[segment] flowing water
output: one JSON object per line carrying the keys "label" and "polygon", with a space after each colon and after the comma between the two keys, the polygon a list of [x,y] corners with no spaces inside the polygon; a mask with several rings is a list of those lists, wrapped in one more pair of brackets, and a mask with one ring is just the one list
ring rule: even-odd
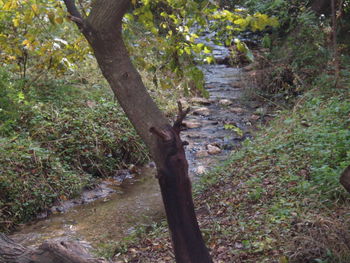
{"label": "flowing water", "polygon": [[[22,226],[10,237],[24,245],[35,246],[47,239],[70,239],[86,241],[94,247],[101,243],[121,240],[135,229],[138,225],[146,225],[165,217],[159,187],[155,176],[155,169],[149,166],[142,168],[136,177],[127,179],[120,185],[117,180],[107,180],[96,190],[84,195],[90,197],[95,195],[100,190],[99,199],[89,203],[70,201],[67,209],[56,209],[57,213]],[[186,152],[190,167],[190,174],[192,178],[197,178],[227,156],[228,152],[237,146],[244,138],[249,137],[251,126],[259,117],[253,113],[258,105],[249,106],[257,103],[246,101],[242,104],[242,95],[244,91],[244,82],[242,78],[243,74],[241,69],[220,65],[206,65],[201,67],[205,75],[206,87],[210,95],[208,99],[192,98],[189,102],[192,106],[192,111],[186,120],[187,129],[182,132],[182,138],[189,142]],[[218,59],[228,56],[228,49],[211,44],[214,50],[214,54]]]}

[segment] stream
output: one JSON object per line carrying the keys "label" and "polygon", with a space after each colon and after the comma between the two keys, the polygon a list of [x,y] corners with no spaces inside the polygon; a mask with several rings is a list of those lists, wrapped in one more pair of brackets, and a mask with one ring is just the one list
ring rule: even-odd
{"label": "stream", "polygon": [[[81,240],[96,248],[99,244],[118,241],[134,231],[139,225],[149,225],[165,217],[160,191],[155,175],[155,169],[151,164],[140,169],[137,175],[127,177],[121,185],[117,179],[107,179],[96,189],[83,194],[92,200],[95,195],[101,197],[92,202],[70,201],[65,209],[58,206],[54,213],[45,218],[21,225],[17,231],[11,235],[11,238],[25,246],[37,246],[47,239],[70,240]],[[202,65],[201,69],[205,75],[205,85],[210,95],[207,99],[197,97],[189,99],[184,99],[183,103],[191,106],[192,110],[184,122],[185,129],[182,133],[182,139],[190,142],[186,149],[186,153],[189,163],[190,175],[192,179],[196,179],[226,158],[230,151],[238,147],[241,141],[248,137],[255,123],[260,117],[255,113],[261,104],[255,101],[250,101],[244,95],[244,90],[247,85],[244,77],[245,73],[243,69],[231,67],[224,65]],[[208,43],[212,46],[215,58],[225,58],[229,52],[227,48]]]}

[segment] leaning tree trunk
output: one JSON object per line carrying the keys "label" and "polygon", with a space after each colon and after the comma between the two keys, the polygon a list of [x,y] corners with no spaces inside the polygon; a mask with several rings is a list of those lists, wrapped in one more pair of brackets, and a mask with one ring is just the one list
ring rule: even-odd
{"label": "leaning tree trunk", "polygon": [[340,182],[345,189],[350,193],[350,166],[348,166],[342,173],[340,177]]}
{"label": "leaning tree trunk", "polygon": [[122,18],[130,6],[130,0],[102,0],[94,1],[90,14],[86,19],[82,17],[75,5],[74,0],[64,0],[70,15],[71,20],[75,22],[90,44],[93,50],[100,68],[104,76],[108,81],[117,99],[136,130],[148,147],[157,167],[157,173],[172,239],[177,263],[208,263],[212,262],[211,258],[203,240],[196,218],[192,197],[190,180],[188,176],[188,165],[183,147],[184,143],[180,138],[180,126],[188,111],[183,111],[179,104],[179,116],[172,127],[149,95],[143,83],[139,74],[132,63],[122,38]]}

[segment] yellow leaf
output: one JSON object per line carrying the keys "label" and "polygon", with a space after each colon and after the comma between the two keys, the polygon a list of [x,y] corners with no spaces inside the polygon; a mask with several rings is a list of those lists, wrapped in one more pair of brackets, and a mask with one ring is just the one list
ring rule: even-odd
{"label": "yellow leaf", "polygon": [[15,18],[12,20],[14,27],[18,27],[20,23],[19,18],[15,17],[17,18]]}
{"label": "yellow leaf", "polygon": [[35,14],[35,15],[39,14],[39,9],[37,5],[36,4],[32,4],[31,9],[32,7],[32,9]]}
{"label": "yellow leaf", "polygon": [[58,24],[62,24],[63,22],[63,18],[61,17],[57,17],[56,19],[55,17],[55,22]]}

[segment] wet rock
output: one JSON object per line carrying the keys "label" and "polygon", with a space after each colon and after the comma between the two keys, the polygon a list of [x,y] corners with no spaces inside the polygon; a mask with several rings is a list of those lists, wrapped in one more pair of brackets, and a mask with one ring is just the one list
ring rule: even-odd
{"label": "wet rock", "polygon": [[197,128],[201,127],[201,123],[200,122],[192,121],[183,121],[183,125],[184,124],[186,128],[192,129],[193,128]]}
{"label": "wet rock", "polygon": [[221,99],[219,102],[219,104],[224,106],[228,106],[232,104],[232,101],[227,99]]}
{"label": "wet rock", "polygon": [[206,172],[206,168],[203,166],[198,166],[196,172],[196,173],[200,175],[205,173]]}
{"label": "wet rock", "polygon": [[205,98],[197,97],[191,98],[191,103],[205,105],[210,105],[212,102],[209,100]]}
{"label": "wet rock", "polygon": [[235,108],[231,108],[230,111],[237,114],[241,114],[245,112],[246,111],[242,108],[238,107],[233,107]]}
{"label": "wet rock", "polygon": [[207,144],[208,153],[211,155],[219,154],[221,151],[221,149],[217,146],[209,144],[208,146]]}
{"label": "wet rock", "polygon": [[207,151],[203,150],[198,151],[195,155],[198,159],[199,158],[207,157],[209,155]]}
{"label": "wet rock", "polygon": [[210,111],[209,109],[205,107],[200,107],[202,108],[199,108],[193,111],[193,114],[196,115],[208,116],[210,115]]}

